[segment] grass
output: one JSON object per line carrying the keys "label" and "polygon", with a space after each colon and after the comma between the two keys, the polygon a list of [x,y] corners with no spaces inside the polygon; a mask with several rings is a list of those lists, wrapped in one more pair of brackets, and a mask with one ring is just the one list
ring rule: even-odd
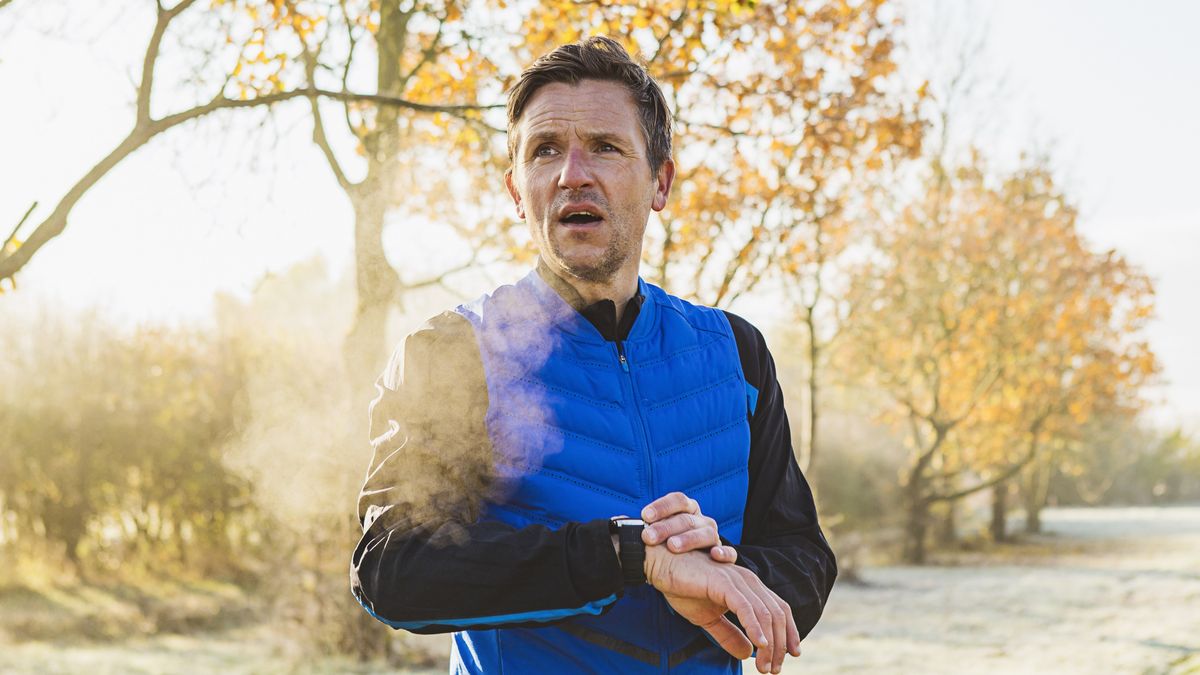
{"label": "grass", "polygon": [[256,620],[256,604],[237,586],[217,581],[193,580],[161,580],[133,582],[115,580],[111,582],[71,582],[59,584],[40,582],[10,582],[0,587],[0,635],[11,641],[75,641],[124,639],[167,633],[186,633],[232,627]]}
{"label": "grass", "polygon": [[352,673],[397,672],[425,673],[445,672],[444,657],[448,649],[443,638],[394,639],[397,652],[421,655],[420,661],[434,666],[404,670],[380,661],[362,663],[348,657],[320,653],[303,629],[290,620],[272,615],[267,600],[231,582],[177,577],[122,577],[81,581],[69,575],[36,574],[19,581],[10,579],[0,584],[0,672],[7,673],[175,673]]}

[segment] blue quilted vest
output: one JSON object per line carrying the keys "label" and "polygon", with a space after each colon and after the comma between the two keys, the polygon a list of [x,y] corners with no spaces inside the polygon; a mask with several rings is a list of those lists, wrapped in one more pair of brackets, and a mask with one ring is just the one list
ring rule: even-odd
{"label": "blue quilted vest", "polygon": [[[585,521],[625,514],[636,517],[647,502],[673,491],[681,491],[698,500],[704,513],[716,520],[723,537],[739,543],[748,482],[749,429],[747,388],[732,331],[722,311],[693,305],[639,280],[644,303],[626,341],[610,343],[535,272],[458,310],[474,327],[486,375],[489,403],[486,422],[495,457],[495,489],[485,503],[484,516],[521,527],[536,523],[556,529],[569,521]],[[741,664],[709,640],[705,633],[675,614],[658,591],[646,585],[579,607],[492,618],[489,623],[546,621],[546,627],[455,632],[451,668],[456,673],[741,673]]]}

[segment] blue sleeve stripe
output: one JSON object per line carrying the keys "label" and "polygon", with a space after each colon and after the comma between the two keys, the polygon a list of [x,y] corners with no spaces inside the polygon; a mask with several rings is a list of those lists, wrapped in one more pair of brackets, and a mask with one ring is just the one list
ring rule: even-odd
{"label": "blue sleeve stripe", "polygon": [[746,382],[746,389],[749,412],[751,416],[755,413],[759,392],[757,388],[756,388],[748,382]]}
{"label": "blue sleeve stripe", "polygon": [[371,616],[389,626],[398,629],[418,629],[435,625],[443,625],[461,628],[469,628],[480,625],[491,625],[507,623],[536,622],[549,622],[580,614],[599,615],[604,608],[617,600],[616,594],[586,604],[576,608],[569,608],[467,618],[406,622],[395,622],[384,618],[375,613],[356,593],[357,600]]}

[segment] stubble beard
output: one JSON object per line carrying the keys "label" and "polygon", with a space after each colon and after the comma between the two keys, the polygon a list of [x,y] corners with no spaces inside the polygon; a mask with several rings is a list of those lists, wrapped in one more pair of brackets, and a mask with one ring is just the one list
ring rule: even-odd
{"label": "stubble beard", "polygon": [[553,255],[556,260],[565,272],[578,279],[592,283],[606,283],[612,280],[627,261],[628,257],[625,245],[624,237],[613,231],[607,246],[599,259],[592,262],[573,262],[565,255],[558,241],[551,239],[550,243]]}

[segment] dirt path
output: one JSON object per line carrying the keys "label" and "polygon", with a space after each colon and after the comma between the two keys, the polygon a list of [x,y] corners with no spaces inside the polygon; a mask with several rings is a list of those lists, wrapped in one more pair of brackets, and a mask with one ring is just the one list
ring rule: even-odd
{"label": "dirt path", "polygon": [[[985,561],[965,566],[875,568],[862,572],[866,585],[838,585],[820,625],[806,641],[803,655],[786,673],[1200,673],[1200,507],[1114,509],[1059,509],[1046,512],[1046,535],[1027,547],[1016,547],[1007,562]],[[1037,553],[1038,545],[1050,545],[1056,554]]]}

